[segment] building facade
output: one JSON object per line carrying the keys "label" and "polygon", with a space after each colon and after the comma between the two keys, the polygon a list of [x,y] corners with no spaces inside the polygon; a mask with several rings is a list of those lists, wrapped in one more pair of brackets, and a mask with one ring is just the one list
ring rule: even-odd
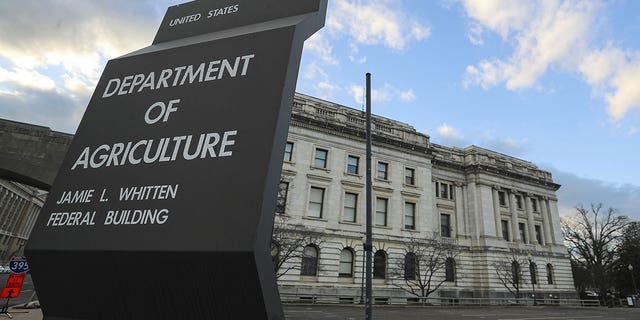
{"label": "building facade", "polygon": [[[440,285],[429,297],[476,298],[496,298],[514,296],[497,269],[506,264],[515,268],[510,275],[517,279],[520,296],[528,296],[534,291],[539,299],[545,297],[576,298],[569,260],[561,232],[556,193],[560,186],[552,181],[551,174],[526,161],[474,146],[462,149],[432,144],[427,135],[419,133],[411,125],[373,115],[372,197],[374,272],[374,296],[383,301],[400,304],[416,298],[406,290],[407,272],[415,274],[416,263],[415,258],[416,244],[427,249],[446,246],[444,262],[433,274],[431,288]],[[283,229],[296,230],[297,236],[305,239],[298,252],[282,263],[278,280],[281,294],[305,298],[314,295],[333,297],[345,302],[356,302],[362,291],[365,226],[365,112],[296,93],[283,163],[281,188],[277,208],[275,233]]]}
{"label": "building facade", "polygon": [[37,217],[44,203],[46,193],[38,189],[15,182],[0,179],[0,263],[4,263],[14,256],[22,256],[24,248],[35,223]]}

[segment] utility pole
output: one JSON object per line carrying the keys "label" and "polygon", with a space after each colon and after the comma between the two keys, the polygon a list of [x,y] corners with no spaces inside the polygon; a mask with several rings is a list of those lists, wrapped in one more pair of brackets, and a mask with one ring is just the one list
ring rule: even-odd
{"label": "utility pole", "polygon": [[366,263],[366,306],[365,308],[366,320],[372,320],[372,195],[371,158],[372,160],[371,141],[371,74],[367,72],[366,77],[366,239],[365,243]]}

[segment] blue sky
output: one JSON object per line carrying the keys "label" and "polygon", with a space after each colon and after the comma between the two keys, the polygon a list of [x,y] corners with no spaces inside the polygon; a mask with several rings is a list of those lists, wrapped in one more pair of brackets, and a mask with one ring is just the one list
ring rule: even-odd
{"label": "blue sky", "polygon": [[[601,202],[640,220],[640,150],[640,1],[628,0],[596,1],[491,1],[329,0],[326,27],[306,42],[296,91],[355,108],[361,107],[365,73],[372,72],[374,113],[408,123],[438,144],[461,147],[477,145],[530,161],[553,173],[555,181],[563,186],[558,192],[562,213],[569,213],[575,205]],[[96,82],[107,60],[150,44],[166,8],[184,1],[92,1],[24,0],[18,2],[0,1],[0,117],[48,126],[55,130],[73,133],[85,109]]]}

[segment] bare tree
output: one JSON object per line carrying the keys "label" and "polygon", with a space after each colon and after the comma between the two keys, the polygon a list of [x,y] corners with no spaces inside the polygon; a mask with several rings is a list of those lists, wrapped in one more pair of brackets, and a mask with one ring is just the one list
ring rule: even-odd
{"label": "bare tree", "polygon": [[526,280],[523,268],[527,268],[529,266],[529,262],[524,252],[510,248],[509,252],[504,255],[504,258],[492,264],[494,268],[498,279],[501,283],[516,299],[520,298],[520,292]]}
{"label": "bare tree", "polygon": [[321,243],[318,233],[310,230],[304,226],[292,224],[288,222],[288,217],[284,215],[276,215],[273,229],[271,245],[271,253],[274,266],[274,271],[277,279],[284,275],[291,270],[300,270],[301,266],[300,263],[293,263],[300,261],[303,257],[304,253],[303,249],[308,245],[312,244],[319,246]]}
{"label": "bare tree", "polygon": [[610,280],[615,267],[616,253],[616,247],[629,220],[626,216],[620,216],[613,207],[602,211],[602,204],[593,205],[588,209],[578,206],[574,216],[563,219],[562,226],[565,242],[568,248],[571,259],[588,272],[591,282],[595,285],[601,300],[605,301],[607,289],[611,286]]}
{"label": "bare tree", "polygon": [[396,257],[393,261],[393,266],[390,271],[392,282],[395,286],[419,298],[422,304],[424,305],[428,296],[439,289],[444,282],[448,281],[454,281],[456,276],[455,260],[459,252],[457,246],[439,241],[429,241],[411,238],[407,243],[404,249],[404,255]]}

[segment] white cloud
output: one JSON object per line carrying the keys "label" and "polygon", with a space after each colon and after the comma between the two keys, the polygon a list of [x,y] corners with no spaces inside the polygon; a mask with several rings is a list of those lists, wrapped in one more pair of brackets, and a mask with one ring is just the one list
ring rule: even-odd
{"label": "white cloud", "polygon": [[[392,100],[393,92],[393,86],[387,83],[386,83],[381,87],[376,89],[372,88],[371,91],[371,99],[372,103],[374,102],[381,103],[388,102]],[[359,105],[364,105],[365,99],[365,89],[363,86],[352,84],[347,91],[353,97],[355,102]]]}
{"label": "white cloud", "polygon": [[408,42],[415,41],[421,41],[429,37],[431,33],[430,28],[410,17],[400,9],[397,1],[386,0],[382,1],[340,0],[330,1],[330,9],[327,15],[327,21],[326,25],[330,32],[337,35],[344,34],[348,35],[351,40],[357,44],[374,45],[383,45],[393,49],[400,50],[405,49]]}
{"label": "white cloud", "polygon": [[330,100],[335,92],[340,91],[340,87],[331,83],[328,75],[324,68],[320,66],[315,62],[311,62],[304,67],[302,71],[304,79],[313,80],[311,85],[308,89],[312,94],[321,99]]}
{"label": "white cloud", "polygon": [[529,1],[525,2],[490,0],[484,1],[464,0],[464,7],[467,14],[471,19],[468,36],[472,44],[482,44],[482,35],[485,30],[493,31],[501,35],[504,40],[515,45],[513,52],[509,58],[485,58],[475,65],[467,66],[463,82],[465,86],[478,85],[485,89],[504,83],[505,87],[511,90],[531,88],[536,87],[539,79],[551,68],[563,69],[572,72],[579,72],[597,95],[603,97],[607,104],[607,112],[613,121],[621,120],[631,109],[640,109],[640,91],[637,86],[640,81],[640,51],[627,52],[609,43],[604,49],[593,49],[594,28],[598,22],[597,17],[605,4],[597,0],[583,1],[560,0],[554,1]]}
{"label": "white cloud", "polygon": [[51,90],[55,88],[55,82],[50,78],[42,74],[35,70],[31,69],[20,68],[16,68],[12,71],[7,70],[0,67],[0,83],[9,83],[30,88],[44,90]]}
{"label": "white cloud", "polygon": [[640,59],[633,65],[629,65],[616,71],[616,74],[610,83],[610,84],[614,91],[605,94],[605,98],[608,103],[607,111],[614,120],[621,120],[630,109],[640,109]]}
{"label": "white cloud", "polygon": [[438,143],[449,146],[461,147],[465,147],[469,145],[469,144],[464,138],[460,132],[455,128],[445,123],[444,123],[436,129],[436,135],[435,139]]}
{"label": "white cloud", "polygon": [[0,1],[0,12],[5,13],[0,20],[0,64],[0,81],[7,90],[0,92],[0,111],[4,117],[47,125],[53,129],[74,132],[97,81],[107,60],[142,47],[150,45],[162,15],[167,5],[174,4],[180,0],[165,0],[161,2],[116,0],[110,1],[82,1],[71,3],[54,0],[23,0],[18,2]]}
{"label": "white cloud", "polygon": [[339,62],[337,58],[332,55],[333,48],[329,41],[324,37],[322,32],[317,32],[306,40],[304,44],[304,48],[312,52],[321,58],[322,62],[328,65],[337,65]]}
{"label": "white cloud", "polygon": [[611,118],[615,121],[622,119],[629,110],[636,108],[640,108],[640,91],[637,84],[640,83],[640,51],[634,52],[626,52],[609,44],[606,48],[599,50],[594,50],[582,60],[579,69],[587,82],[593,87],[595,91],[603,95],[608,104],[607,112]]}
{"label": "white cloud", "polygon": [[437,131],[438,135],[444,138],[454,138],[458,139],[462,137],[460,136],[459,132],[453,127],[448,125],[449,124],[444,123],[444,124],[437,128],[436,133]]}
{"label": "white cloud", "polygon": [[[485,28],[498,33],[505,39],[513,31],[517,31],[523,29],[526,25],[528,20],[531,19],[533,9],[533,2],[529,1],[514,1],[486,0],[482,1],[468,0],[464,0],[463,3],[468,16],[476,20],[478,23],[473,25],[474,32],[478,35],[482,34],[482,29]],[[482,41],[480,39],[475,41]]]}
{"label": "white cloud", "polygon": [[590,33],[590,27],[593,23],[599,6],[595,2],[549,1],[528,2],[526,3],[510,1],[464,1],[468,16],[474,20],[472,25],[476,30],[471,33],[479,34],[478,28],[485,28],[498,33],[506,40],[512,40],[515,45],[514,52],[507,60],[497,59],[483,60],[477,67],[467,66],[467,83],[475,83],[485,88],[504,82],[508,89],[532,88],[539,78],[552,66],[556,65],[560,67],[575,64],[576,58],[585,55]]}
{"label": "white cloud", "polygon": [[406,91],[400,93],[400,99],[406,102],[411,102],[415,101],[416,97],[412,89],[410,89]]}
{"label": "white cloud", "polygon": [[353,98],[355,103],[359,105],[364,105],[365,95],[365,89],[363,86],[357,85],[353,85],[349,86],[348,93],[352,95]]}

